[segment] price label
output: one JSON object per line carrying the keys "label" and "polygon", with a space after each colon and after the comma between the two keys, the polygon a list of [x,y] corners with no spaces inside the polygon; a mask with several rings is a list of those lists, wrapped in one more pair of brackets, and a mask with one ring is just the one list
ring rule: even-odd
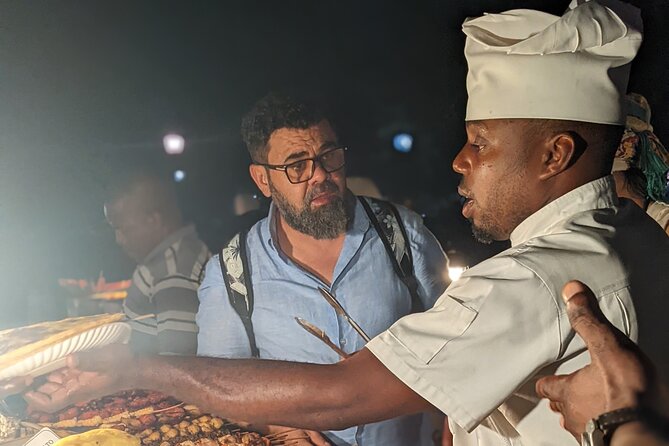
{"label": "price label", "polygon": [[51,446],[55,444],[59,439],[59,438],[51,429],[47,428],[43,428],[28,441],[23,446]]}

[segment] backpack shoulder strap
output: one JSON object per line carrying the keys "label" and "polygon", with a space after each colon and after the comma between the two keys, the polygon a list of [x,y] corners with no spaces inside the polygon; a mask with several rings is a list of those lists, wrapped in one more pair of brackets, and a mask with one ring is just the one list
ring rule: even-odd
{"label": "backpack shoulder strap", "polygon": [[359,196],[358,198],[366,212],[372,224],[383,242],[387,252],[392,261],[396,274],[407,287],[410,293],[412,301],[412,312],[424,311],[422,302],[419,297],[417,281],[414,274],[412,253],[404,224],[396,207],[388,201]]}
{"label": "backpack shoulder strap", "polygon": [[236,313],[238,314],[244,326],[250,345],[252,355],[255,359],[259,357],[259,351],[257,347],[251,316],[253,312],[254,304],[253,290],[250,275],[248,274],[248,260],[246,250],[246,240],[247,230],[243,230],[234,236],[221,251],[219,255],[219,262],[226,288],[229,300]]}

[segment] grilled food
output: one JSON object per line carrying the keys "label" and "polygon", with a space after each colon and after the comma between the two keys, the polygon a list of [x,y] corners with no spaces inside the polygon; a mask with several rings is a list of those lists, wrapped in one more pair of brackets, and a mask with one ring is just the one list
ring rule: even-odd
{"label": "grilled food", "polygon": [[242,431],[239,427],[218,417],[202,413],[196,406],[184,404],[173,398],[158,392],[139,390],[133,390],[119,393],[102,398],[71,406],[53,414],[33,412],[30,418],[43,426],[59,429],[79,429],[94,428],[113,429],[125,432],[137,438],[141,445],[152,446],[268,446],[270,441],[256,433]]}

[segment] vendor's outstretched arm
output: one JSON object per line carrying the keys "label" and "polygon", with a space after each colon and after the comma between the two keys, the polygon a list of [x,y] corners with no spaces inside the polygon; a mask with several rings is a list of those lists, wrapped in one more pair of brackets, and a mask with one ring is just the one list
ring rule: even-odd
{"label": "vendor's outstretched arm", "polygon": [[72,386],[67,397],[53,397],[37,392],[27,394],[26,398],[35,408],[52,410],[77,400],[82,400],[129,388],[146,388],[168,393],[181,400],[196,404],[202,409],[230,419],[258,423],[287,425],[320,430],[337,429],[431,409],[429,404],[400,381],[368,350],[364,349],[345,361],[329,365],[304,364],[262,360],[231,360],[201,357],[124,357],[128,352],[109,349],[91,354],[82,354],[77,357],[78,368],[100,372],[103,379],[84,386]]}

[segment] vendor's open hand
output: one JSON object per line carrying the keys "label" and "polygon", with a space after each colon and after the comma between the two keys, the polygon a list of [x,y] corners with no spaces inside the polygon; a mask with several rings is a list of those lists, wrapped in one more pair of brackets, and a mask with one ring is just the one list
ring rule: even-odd
{"label": "vendor's open hand", "polygon": [[61,409],[71,404],[88,400],[106,393],[103,389],[109,388],[110,381],[108,376],[94,372],[86,372],[66,367],[47,376],[47,382],[33,390],[25,393],[24,398],[31,409],[43,412],[53,412]]}
{"label": "vendor's open hand", "polygon": [[536,383],[536,390],[539,395],[550,400],[551,408],[561,414],[563,426],[579,439],[587,421],[609,411],[637,405],[641,394],[651,385],[652,367],[638,347],[608,321],[599,308],[596,298],[590,289],[581,282],[571,281],[564,286],[562,294],[567,306],[568,317],[573,328],[582,338],[591,355],[591,364],[569,375],[543,377]]}
{"label": "vendor's open hand", "polygon": [[31,409],[46,412],[53,412],[72,404],[103,396],[124,389],[124,379],[132,368],[130,363],[132,357],[126,345],[117,344],[87,352],[82,352],[68,357],[67,367],[52,373],[46,377],[47,381],[36,389],[25,393],[24,397]]}

